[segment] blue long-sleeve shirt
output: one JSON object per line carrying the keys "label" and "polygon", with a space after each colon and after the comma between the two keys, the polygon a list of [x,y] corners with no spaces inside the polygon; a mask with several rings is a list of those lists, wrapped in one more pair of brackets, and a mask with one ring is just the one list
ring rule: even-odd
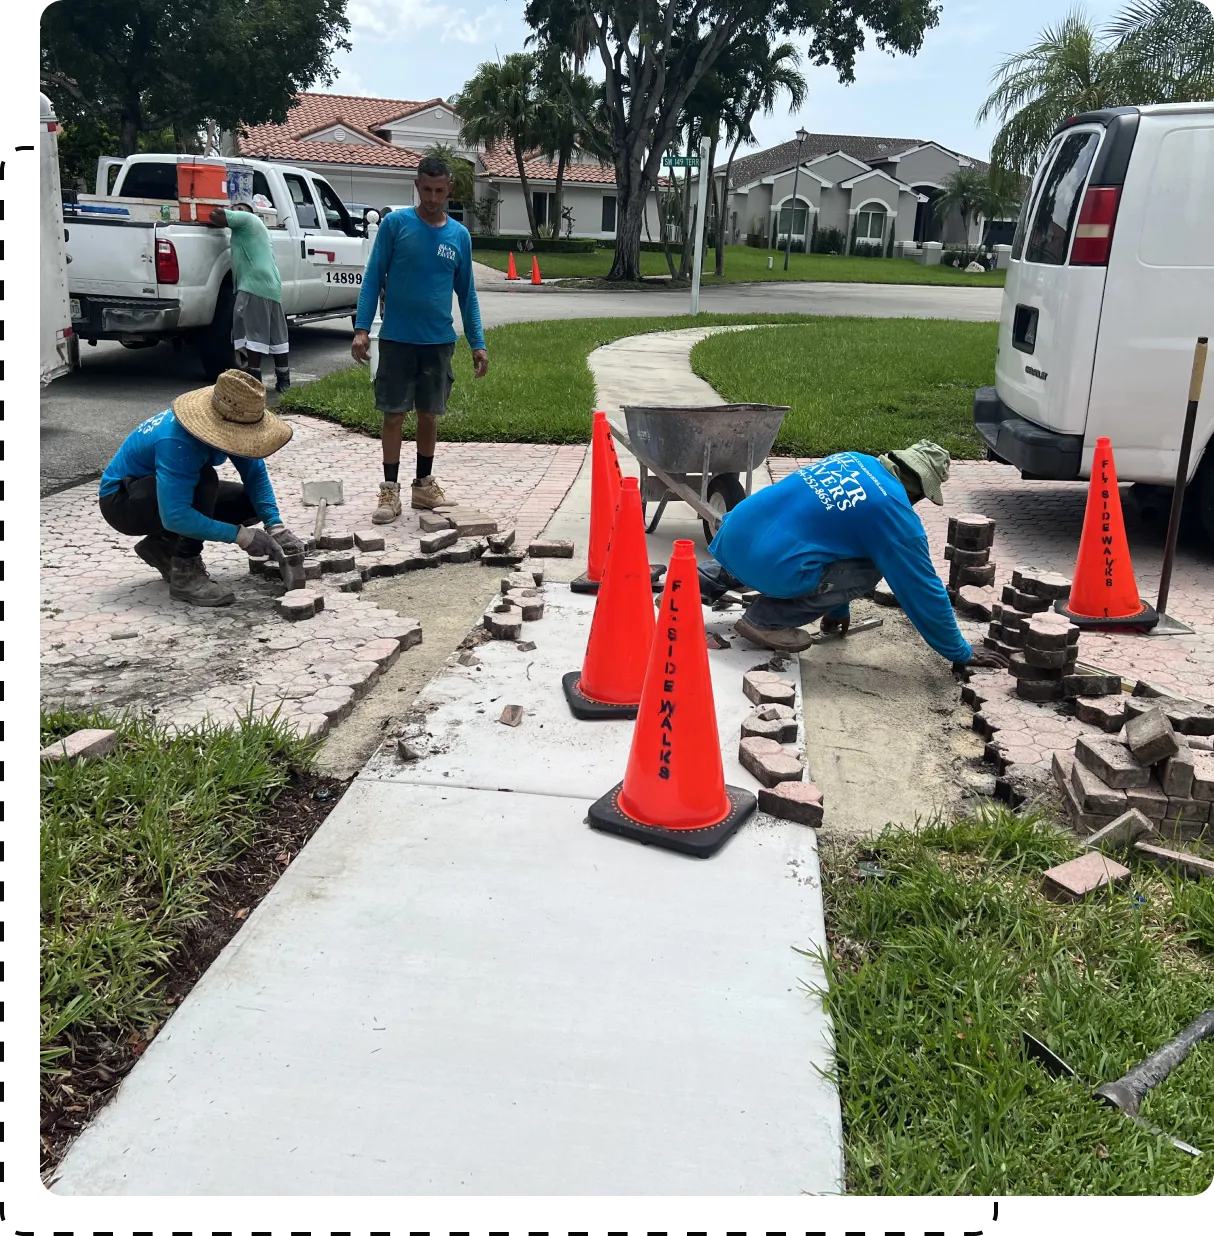
{"label": "blue long-sleeve shirt", "polygon": [[155,475],[160,520],[166,530],[196,540],[235,543],[238,526],[212,519],[193,508],[193,496],[203,466],[217,466],[229,459],[240,476],[252,505],[267,527],[282,522],[264,460],[232,456],[199,440],[182,427],[170,408],[142,422],[128,436],[103,473],[98,494],[103,497],[117,491],[124,479]]}
{"label": "blue long-sleeve shirt", "polygon": [[412,207],[390,213],[381,223],[364,275],[356,313],[356,329],[370,330],[380,295],[384,293],[385,305],[379,337],[397,342],[425,345],[453,343],[457,340],[451,310],[452,292],[458,298],[465,336],[473,350],[485,348],[479,305],[473,277],[471,241],[468,229],[448,216],[442,227],[433,227],[420,218]]}
{"label": "blue long-sleeve shirt", "polygon": [[932,562],[926,534],[901,483],[872,456],[846,451],[803,468],[778,483],[756,492],[727,514],[708,550],[725,569],[751,588],[774,598],[796,598],[814,592],[827,565],[842,559],[869,559],[879,568],[911,622],[934,650],[952,662],[967,663],[973,652],[960,631],[943,584]]}

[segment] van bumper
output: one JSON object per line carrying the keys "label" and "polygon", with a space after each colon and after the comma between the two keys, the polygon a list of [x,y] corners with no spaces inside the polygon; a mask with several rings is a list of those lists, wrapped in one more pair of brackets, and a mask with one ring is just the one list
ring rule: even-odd
{"label": "van bumper", "polygon": [[975,392],[973,414],[975,428],[995,457],[1019,469],[1024,479],[1079,480],[1084,436],[1057,433],[1027,420],[1006,406],[999,398],[995,387],[984,387]]}

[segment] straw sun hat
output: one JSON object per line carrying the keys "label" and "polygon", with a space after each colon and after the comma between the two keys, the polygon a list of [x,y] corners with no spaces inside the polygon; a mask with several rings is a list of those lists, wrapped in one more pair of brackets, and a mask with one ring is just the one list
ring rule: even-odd
{"label": "straw sun hat", "polygon": [[233,369],[222,372],[214,385],[183,394],[173,401],[172,409],[179,423],[192,435],[208,445],[238,457],[261,459],[273,454],[288,442],[293,432],[292,427],[265,407],[265,389],[261,382],[240,370]]}

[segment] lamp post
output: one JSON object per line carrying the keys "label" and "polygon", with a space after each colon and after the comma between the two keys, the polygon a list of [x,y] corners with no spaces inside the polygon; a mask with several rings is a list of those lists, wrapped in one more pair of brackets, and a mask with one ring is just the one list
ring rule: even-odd
{"label": "lamp post", "polygon": [[788,232],[786,236],[786,249],[783,269],[786,273],[789,268],[789,259],[791,248],[791,236],[795,220],[795,214],[801,154],[803,145],[808,136],[807,131],[802,127],[796,131],[797,149],[793,188],[792,203],[790,210],[790,220]]}

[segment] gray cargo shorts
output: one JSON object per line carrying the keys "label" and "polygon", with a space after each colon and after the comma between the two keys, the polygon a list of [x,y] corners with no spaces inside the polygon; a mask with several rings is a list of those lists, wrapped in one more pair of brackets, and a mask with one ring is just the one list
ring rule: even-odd
{"label": "gray cargo shorts", "polygon": [[376,409],[383,415],[399,415],[415,409],[435,415],[444,415],[454,380],[453,365],[454,343],[430,345],[404,343],[380,338],[378,342],[379,354],[374,386]]}

